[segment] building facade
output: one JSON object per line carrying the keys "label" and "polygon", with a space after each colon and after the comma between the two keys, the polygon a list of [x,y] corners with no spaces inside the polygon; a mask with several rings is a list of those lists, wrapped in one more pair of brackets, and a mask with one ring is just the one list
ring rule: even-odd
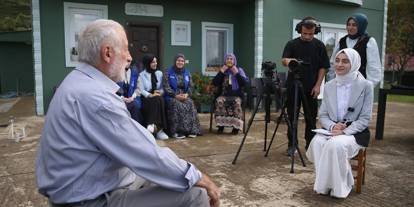
{"label": "building facade", "polygon": [[322,31],[317,37],[327,44],[328,53],[342,36],[346,34],[345,23],[348,16],[357,12],[366,14],[369,19],[368,33],[376,38],[382,52],[385,33],[386,11],[387,0],[312,0],[201,0],[196,1],[184,0],[104,0],[76,0],[71,1],[55,0],[32,0],[33,20],[33,62],[37,114],[41,115],[45,113],[53,94],[53,90],[76,65],[77,53],[76,46],[77,36],[85,24],[98,18],[112,19],[120,23],[125,27],[130,44],[130,51],[133,58],[139,61],[145,53],[152,53],[159,57],[162,70],[173,63],[173,57],[178,53],[184,53],[188,61],[187,66],[192,72],[201,72],[207,75],[214,75],[214,70],[222,64],[224,54],[228,52],[234,52],[238,59],[238,65],[244,68],[250,76],[261,77],[261,62],[267,60],[276,62],[278,66],[277,71],[286,71],[280,65],[280,60],[285,43],[298,35],[294,31],[295,25],[305,16],[312,16],[318,19],[322,26]]}

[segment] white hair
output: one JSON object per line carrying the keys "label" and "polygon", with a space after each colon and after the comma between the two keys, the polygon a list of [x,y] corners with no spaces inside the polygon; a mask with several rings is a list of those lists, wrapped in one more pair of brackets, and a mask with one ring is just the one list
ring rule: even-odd
{"label": "white hair", "polygon": [[110,45],[114,49],[115,53],[119,53],[121,51],[122,43],[122,39],[120,35],[119,36],[119,31],[124,31],[123,27],[119,23],[112,20],[99,19],[94,21],[87,25],[85,29],[81,33],[79,37],[78,47],[79,57],[79,62],[84,62],[89,64],[95,66],[99,64],[101,60],[100,55],[100,51],[102,44],[106,43]]}

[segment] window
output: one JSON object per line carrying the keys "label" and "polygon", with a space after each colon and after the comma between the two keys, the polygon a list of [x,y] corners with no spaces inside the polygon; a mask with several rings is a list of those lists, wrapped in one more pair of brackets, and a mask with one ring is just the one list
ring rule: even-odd
{"label": "window", "polygon": [[78,58],[78,53],[77,46],[79,34],[86,25],[91,22],[98,19],[107,19],[107,6],[105,5],[74,3],[64,2],[64,14],[65,36],[65,53],[66,67],[76,67]]}
{"label": "window", "polygon": [[204,75],[214,76],[224,63],[223,59],[225,54],[233,51],[233,25],[231,24],[218,23],[206,22],[202,22],[202,71]]}

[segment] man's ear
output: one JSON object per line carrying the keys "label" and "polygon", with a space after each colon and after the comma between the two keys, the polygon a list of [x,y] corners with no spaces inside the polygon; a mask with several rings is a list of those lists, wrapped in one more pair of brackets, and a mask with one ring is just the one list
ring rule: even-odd
{"label": "man's ear", "polygon": [[101,47],[101,59],[106,63],[110,63],[111,59],[113,55],[113,52],[111,47],[107,45],[105,45]]}

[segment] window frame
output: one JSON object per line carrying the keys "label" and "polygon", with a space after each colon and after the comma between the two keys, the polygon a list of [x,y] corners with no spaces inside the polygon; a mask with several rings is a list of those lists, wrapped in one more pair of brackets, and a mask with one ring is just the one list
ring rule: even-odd
{"label": "window frame", "polygon": [[[171,21],[171,45],[174,46],[191,46],[191,21],[172,20]],[[176,32],[175,32],[179,25],[184,25],[186,36],[187,37],[185,41],[181,41],[177,40],[178,36],[176,36]]]}
{"label": "window frame", "polygon": [[71,17],[76,14],[85,15],[91,14],[95,15],[97,14],[101,16],[97,19],[108,19],[108,5],[97,4],[77,3],[68,2],[64,2],[64,28],[65,32],[64,36],[65,40],[65,67],[76,67],[78,62],[71,59],[71,52],[72,48],[76,47],[76,43],[73,37],[77,31],[75,32],[74,23]]}
{"label": "window frame", "polygon": [[225,31],[226,33],[226,49],[225,53],[229,53],[233,52],[234,40],[234,35],[233,37],[234,32],[234,28],[233,24],[226,23],[208,22],[202,22],[202,73],[203,75],[214,76],[218,73],[214,72],[206,71],[207,67],[207,62],[206,58],[207,52],[206,41],[206,35],[208,30],[214,30]]}

